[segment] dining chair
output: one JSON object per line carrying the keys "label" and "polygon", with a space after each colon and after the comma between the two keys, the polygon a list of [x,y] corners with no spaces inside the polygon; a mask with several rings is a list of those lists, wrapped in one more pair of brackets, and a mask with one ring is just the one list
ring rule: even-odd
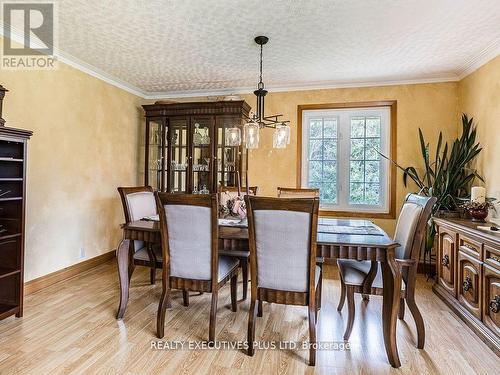
{"label": "dining chair", "polygon": [[216,194],[172,194],[155,192],[160,221],[163,262],[162,294],[158,308],[157,321],[157,334],[160,339],[164,337],[165,310],[170,304],[170,293],[172,289],[182,290],[184,296],[189,291],[212,293],[209,326],[209,343],[213,343],[215,339],[215,331],[218,295],[219,290],[227,281],[231,279],[231,308],[234,313],[237,309],[236,300],[238,268],[239,262],[236,258],[218,255],[218,202]]}
{"label": "dining chair", "polygon": [[[126,223],[143,219],[144,217],[157,215],[156,203],[153,190],[150,186],[142,186],[138,187],[117,187],[121,198]],[[139,241],[134,241],[132,245],[134,249],[132,258],[129,263],[129,280],[131,277],[136,265],[145,266],[150,268],[150,283],[153,285],[156,281],[156,269],[161,267],[162,258],[161,257],[161,247]]]}
{"label": "dining chair", "polygon": [[[249,242],[245,241],[231,239],[219,239],[219,254],[232,257],[236,257],[240,262],[240,267],[242,271],[243,288],[242,295],[242,300],[247,300],[248,282],[249,254],[248,243]],[[235,198],[238,194],[238,187],[221,187],[219,191],[219,203],[223,205],[230,199]],[[247,189],[242,187],[240,190],[242,197],[248,193],[251,195],[256,196],[258,191],[258,186],[251,186]]]}
{"label": "dining chair", "polygon": [[[225,205],[229,199],[230,199],[234,198],[238,196],[238,189],[237,187],[229,186],[221,186],[219,189],[219,204],[221,205]],[[240,188],[240,195],[243,196],[247,194],[253,195],[257,195],[258,191],[258,186],[250,186],[247,192],[247,188],[245,187]]]}
{"label": "dining chair", "polygon": [[[426,235],[427,224],[432,208],[436,201],[436,197],[426,197],[415,194],[408,194],[401,209],[396,227],[394,241],[400,245],[396,249],[396,263],[400,269],[402,277],[401,294],[399,314],[400,319],[404,318],[405,299],[416,325],[417,331],[417,348],[423,349],[425,340],[425,328],[422,316],[415,301],[415,288],[419,254]],[[347,325],[344,335],[344,340],[348,340],[352,331],[355,313],[354,293],[362,293],[364,301],[369,299],[368,295],[383,295],[382,273],[380,263],[375,261],[337,260],[341,284],[341,296],[337,310],[341,312],[345,299],[347,299],[348,313]]]}
{"label": "dining chair", "polygon": [[291,188],[277,187],[277,193],[279,198],[315,198],[320,196],[320,190],[316,188]]}
{"label": "dining chair", "polygon": [[248,354],[253,357],[255,346],[255,330],[256,316],[262,317],[262,301],[281,304],[308,306],[309,330],[309,365],[315,366],[316,324],[318,311],[321,305],[322,267],[316,265],[316,245],[319,199],[286,199],[262,197],[245,196],[249,226],[250,268],[251,274],[251,300],[248,324]]}

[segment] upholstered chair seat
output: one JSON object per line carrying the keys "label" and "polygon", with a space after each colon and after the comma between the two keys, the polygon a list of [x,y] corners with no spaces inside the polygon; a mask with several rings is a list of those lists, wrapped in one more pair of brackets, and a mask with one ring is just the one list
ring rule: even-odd
{"label": "upholstered chair seat", "polygon": [[[339,271],[342,275],[344,282],[351,285],[362,286],[371,268],[371,261],[346,260],[338,261]],[[377,270],[374,278],[372,283],[372,287],[377,288],[382,288],[383,286],[382,271],[380,263],[377,262]],[[404,283],[402,279],[402,289],[404,289]]]}

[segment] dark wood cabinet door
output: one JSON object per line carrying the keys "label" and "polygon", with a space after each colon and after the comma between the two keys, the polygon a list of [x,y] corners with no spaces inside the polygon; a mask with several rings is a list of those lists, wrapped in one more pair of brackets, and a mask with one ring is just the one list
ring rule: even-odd
{"label": "dark wood cabinet door", "polygon": [[164,169],[165,157],[165,122],[163,118],[146,118],[146,124],[145,147],[146,148],[145,159],[145,185],[148,185],[152,187],[156,190],[163,191],[165,184],[164,176],[162,172]]}
{"label": "dark wood cabinet door", "polygon": [[456,272],[455,273],[457,251],[456,234],[444,228],[439,228],[438,247],[438,259],[437,259],[439,283],[443,288],[456,297],[456,282],[455,278]]}
{"label": "dark wood cabinet door", "polygon": [[482,289],[481,282],[482,281],[481,274],[482,267],[480,262],[473,257],[459,250],[458,257],[458,299],[460,303],[479,319],[481,319],[481,302],[482,298],[481,293]]}
{"label": "dark wood cabinet door", "polygon": [[165,172],[167,175],[167,186],[166,191],[172,193],[189,193],[188,175],[189,155],[188,145],[189,143],[189,118],[180,116],[168,118],[168,155],[166,162]]}
{"label": "dark wood cabinet door", "polygon": [[189,143],[190,147],[189,154],[189,193],[209,193],[213,192],[213,178],[212,176],[214,164],[214,116],[193,116],[190,120],[190,134]]}
{"label": "dark wood cabinet door", "polygon": [[218,116],[216,119],[216,150],[215,155],[216,159],[217,173],[215,178],[216,186],[237,186],[239,178],[240,186],[244,186],[246,178],[246,150],[244,146],[231,146],[226,144],[225,135],[227,129],[232,128],[239,124],[242,128],[242,119],[235,116]]}
{"label": "dark wood cabinet door", "polygon": [[488,265],[484,265],[483,286],[484,289],[483,294],[483,321],[496,335],[500,337],[500,271]]}

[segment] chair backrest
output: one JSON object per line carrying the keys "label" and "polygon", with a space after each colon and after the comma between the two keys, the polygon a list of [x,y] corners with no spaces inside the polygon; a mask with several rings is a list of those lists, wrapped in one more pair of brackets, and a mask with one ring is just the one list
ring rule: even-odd
{"label": "chair backrest", "polygon": [[142,186],[140,187],[118,187],[118,191],[120,195],[124,212],[125,220],[127,222],[136,221],[148,216],[157,215],[157,209],[153,189],[149,186]]}
{"label": "chair backrest", "polygon": [[159,213],[162,242],[162,249],[164,264],[169,270],[169,276],[188,279],[217,281],[218,253],[218,215],[217,195],[155,193]]}
{"label": "chair backrest", "polygon": [[[219,204],[221,205],[225,205],[229,199],[231,199],[235,198],[238,194],[238,188],[236,187],[230,187],[224,186],[219,188]],[[250,186],[247,191],[247,187],[240,188],[240,192],[241,196],[247,195],[247,193],[251,195],[256,196],[258,192],[258,186]]]}
{"label": "chair backrest", "polygon": [[401,245],[396,250],[396,258],[403,259],[413,259],[418,260],[419,255],[422,243],[426,236],[426,226],[433,207],[436,201],[436,197],[427,197],[414,194],[408,194],[401,209],[396,227],[394,240]]}
{"label": "chair backrest", "polygon": [[320,196],[320,190],[316,188],[287,188],[279,187],[277,188],[278,198],[315,198]]}
{"label": "chair backrest", "polygon": [[252,286],[286,291],[305,292],[311,293],[310,288],[314,289],[315,281],[317,224],[319,202],[319,198],[305,199],[291,199],[245,196],[249,227],[249,241],[252,278]]}

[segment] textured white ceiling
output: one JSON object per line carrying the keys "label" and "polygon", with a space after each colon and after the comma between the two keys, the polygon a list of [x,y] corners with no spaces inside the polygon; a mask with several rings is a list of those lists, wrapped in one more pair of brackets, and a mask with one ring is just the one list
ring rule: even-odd
{"label": "textured white ceiling", "polygon": [[254,87],[258,80],[258,47],[253,41],[254,36],[263,34],[270,37],[270,41],[264,48],[264,81],[269,88],[330,84],[349,84],[388,81],[454,79],[478,57],[500,47],[500,0],[282,0],[150,0],[146,1],[120,0],[59,0],[59,50],[147,93],[162,92],[196,92],[228,90]]}

